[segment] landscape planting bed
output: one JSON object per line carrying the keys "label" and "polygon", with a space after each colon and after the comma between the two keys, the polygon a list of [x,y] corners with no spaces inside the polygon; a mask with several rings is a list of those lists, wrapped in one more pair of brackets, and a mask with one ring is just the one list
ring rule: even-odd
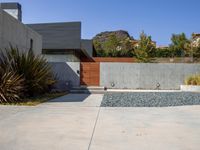
{"label": "landscape planting bed", "polygon": [[184,92],[131,92],[129,93],[106,93],[103,98],[101,105],[101,107],[166,107],[173,106],[192,105],[200,105],[200,93]]}

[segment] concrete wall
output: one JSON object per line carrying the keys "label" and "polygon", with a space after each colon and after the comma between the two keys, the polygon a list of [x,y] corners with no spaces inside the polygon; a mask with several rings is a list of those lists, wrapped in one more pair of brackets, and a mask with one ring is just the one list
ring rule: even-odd
{"label": "concrete wall", "polygon": [[30,45],[31,38],[33,41],[33,49],[35,54],[41,54],[42,46],[42,38],[38,33],[34,31],[30,28],[23,24],[19,21],[1,9],[0,10],[0,49],[9,48],[10,44],[15,47],[18,47],[20,50],[25,51],[29,50],[31,43]]}
{"label": "concrete wall", "polygon": [[146,63],[148,64],[140,63],[100,63],[100,84],[101,86],[105,86],[111,88],[111,84],[114,83],[115,86],[112,88],[121,88],[142,89],[155,89],[157,84],[159,83],[160,85],[160,89],[179,89],[180,85],[184,83],[184,79],[190,75],[200,73],[200,64],[180,64],[182,63],[176,64],[163,64],[158,64]]}
{"label": "concrete wall", "polygon": [[80,68],[80,62],[49,62],[52,68],[52,70],[56,76],[58,83],[56,84],[56,88],[61,89],[68,89],[70,87],[76,87],[80,85],[80,74],[79,76]]}
{"label": "concrete wall", "polygon": [[67,55],[63,54],[62,55],[60,54],[54,54],[56,55],[50,54],[43,54],[44,58],[49,62],[80,62],[80,59],[73,54],[65,54]]}

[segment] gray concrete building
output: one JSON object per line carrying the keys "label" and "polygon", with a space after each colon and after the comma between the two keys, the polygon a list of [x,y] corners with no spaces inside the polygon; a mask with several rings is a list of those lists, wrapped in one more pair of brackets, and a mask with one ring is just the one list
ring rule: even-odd
{"label": "gray concrete building", "polygon": [[93,47],[92,40],[85,40],[81,39],[81,22],[63,22],[59,23],[52,23],[30,24],[26,25],[28,26],[41,35],[43,39],[42,54],[52,66],[53,71],[59,80],[57,87],[64,89],[67,87],[76,86],[80,86],[80,66],[81,58],[84,57],[92,57],[93,53]]}
{"label": "gray concrete building", "polygon": [[[41,54],[42,46],[42,36],[32,29],[25,25],[20,21],[14,17],[9,13],[8,13],[1,8],[0,9],[0,47],[1,49],[10,48],[10,45],[17,48],[22,51],[27,51],[30,49],[32,49],[33,50],[35,54]],[[6,4],[1,4],[0,6],[4,8],[8,9],[10,5],[9,4],[5,5]],[[13,6],[20,6],[20,5],[11,3],[11,8],[13,8]]]}
{"label": "gray concrete building", "polygon": [[40,34],[43,38],[43,42],[42,53],[48,61],[53,62],[67,62],[65,61],[74,62],[80,62],[80,59],[81,55],[85,55],[91,57],[92,57],[93,48],[92,44],[92,40],[82,40],[81,37],[81,22],[63,22],[59,23],[51,23],[31,24],[26,25],[28,26]]}
{"label": "gray concrete building", "polygon": [[92,57],[93,53],[93,47],[92,40],[85,40],[81,39],[81,22],[72,22],[50,23],[46,23],[30,24],[26,25],[21,22],[22,18],[22,14],[21,5],[18,3],[0,3],[0,48],[3,49],[8,48],[11,46],[16,47],[22,51],[27,51],[31,48],[35,54],[40,54],[44,56],[50,64],[58,80],[58,87],[64,88],[67,86],[80,86],[80,65],[81,57]]}
{"label": "gray concrete building", "polygon": [[92,57],[93,53],[93,49],[92,40],[81,40],[81,22],[72,22],[50,23],[46,23],[30,24],[26,25],[21,22],[22,18],[22,14],[21,5],[18,3],[0,3],[0,48],[2,49],[9,48],[10,45],[17,47],[22,50],[26,50],[33,49],[36,54],[43,54],[46,59],[50,62],[80,62],[80,56]]}

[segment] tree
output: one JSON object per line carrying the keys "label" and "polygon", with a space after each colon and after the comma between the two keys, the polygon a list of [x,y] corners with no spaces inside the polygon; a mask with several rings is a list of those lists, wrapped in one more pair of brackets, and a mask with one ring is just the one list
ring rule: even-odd
{"label": "tree", "polygon": [[106,54],[108,55],[106,56],[117,57],[119,55],[119,51],[121,50],[120,46],[120,42],[118,38],[115,36],[117,35],[111,34],[106,42],[104,43],[103,48],[104,49]]}
{"label": "tree", "polygon": [[198,58],[200,58],[200,45],[196,47],[192,47],[192,56]]}
{"label": "tree", "polygon": [[138,44],[139,45],[135,46],[134,52],[136,56],[137,59],[142,62],[148,62],[150,61],[150,57],[152,57],[155,50],[155,46],[151,38],[151,36],[147,36],[143,31],[140,35],[140,39]]}
{"label": "tree", "polygon": [[154,57],[159,57],[157,58],[162,57],[170,57],[171,56],[171,52],[169,48],[168,47],[165,47],[161,48],[156,48],[155,51]]}
{"label": "tree", "polygon": [[172,44],[170,45],[171,55],[172,57],[176,56],[178,57],[182,56],[186,56],[190,55],[191,51],[190,53],[191,48],[190,45],[190,40],[188,39],[187,38],[185,34],[183,33],[179,34],[173,34],[171,38]]}
{"label": "tree", "polygon": [[93,40],[93,44],[96,51],[97,58],[98,57],[104,57],[106,55],[104,50],[103,49],[101,45],[97,40]]}
{"label": "tree", "polygon": [[120,52],[120,56],[129,57],[133,57],[133,53],[134,49],[133,45],[131,41],[133,40],[129,38],[126,38],[124,39],[121,41],[120,40],[120,45],[121,51]]}

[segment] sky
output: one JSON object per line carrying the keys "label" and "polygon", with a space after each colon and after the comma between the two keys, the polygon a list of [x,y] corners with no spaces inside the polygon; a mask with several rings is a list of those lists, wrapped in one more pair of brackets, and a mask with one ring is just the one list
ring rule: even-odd
{"label": "sky", "polygon": [[82,21],[82,38],[89,39],[93,37],[97,34],[104,31],[124,30],[128,31],[130,35],[137,39],[139,38],[139,34],[143,31],[147,34],[152,36],[152,39],[158,43],[156,44],[162,46],[170,44],[170,40],[172,33],[178,34],[183,32],[186,33],[187,37],[190,38],[193,32],[200,33],[200,0],[0,0],[0,2],[18,2],[22,5],[23,19],[23,23],[27,24],[30,23],[61,22],[65,22]]}

